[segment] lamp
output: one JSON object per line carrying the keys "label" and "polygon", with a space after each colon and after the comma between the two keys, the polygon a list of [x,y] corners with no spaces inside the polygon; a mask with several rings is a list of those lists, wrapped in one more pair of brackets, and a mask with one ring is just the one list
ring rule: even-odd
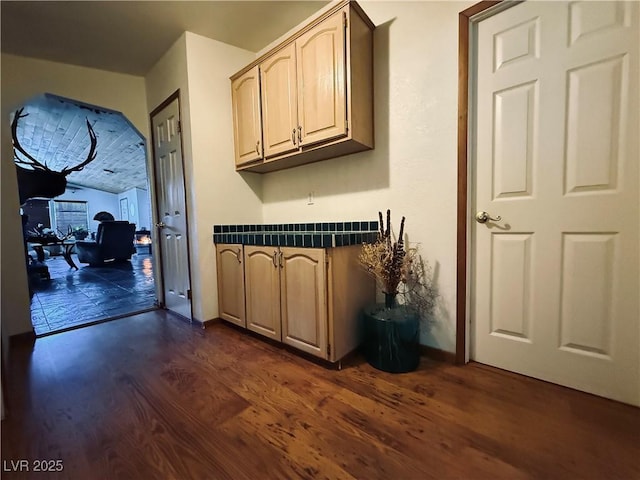
{"label": "lamp", "polygon": [[108,212],[104,211],[101,211],[96,214],[92,219],[100,222],[109,221],[114,221],[115,219],[113,215]]}

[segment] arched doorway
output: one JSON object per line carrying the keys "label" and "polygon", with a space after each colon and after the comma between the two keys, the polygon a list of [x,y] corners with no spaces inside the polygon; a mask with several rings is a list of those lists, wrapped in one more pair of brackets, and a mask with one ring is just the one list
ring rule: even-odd
{"label": "arched doorway", "polygon": [[[147,167],[146,140],[122,113],[50,94],[42,94],[26,102],[16,125],[16,137],[27,154],[50,170],[60,172],[80,164],[88,158],[91,141],[89,130],[95,134],[95,158],[80,169],[66,175],[66,191],[52,198],[35,196],[24,203],[26,252],[35,268],[28,268],[30,286],[32,291],[31,318],[36,335],[40,336],[128,315],[155,308],[156,299],[151,232],[151,200]],[[21,153],[16,153],[21,166],[33,169],[32,162]],[[100,222],[105,212],[114,217],[115,221]],[[135,244],[144,237],[144,244]]]}

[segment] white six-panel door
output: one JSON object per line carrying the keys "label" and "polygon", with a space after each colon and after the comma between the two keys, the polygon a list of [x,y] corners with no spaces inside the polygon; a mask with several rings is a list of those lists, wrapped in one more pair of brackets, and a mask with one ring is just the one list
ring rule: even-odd
{"label": "white six-panel door", "polygon": [[640,405],[639,225],[640,221],[638,125],[639,102],[638,93],[639,2],[524,2],[477,23],[477,54],[475,124],[472,215],[481,210],[496,219],[472,225],[471,325],[472,339],[471,357],[477,361],[626,402]]}
{"label": "white six-panel door", "polygon": [[191,319],[190,281],[188,259],[186,208],[183,165],[179,127],[179,106],[178,99],[176,99],[152,118],[154,149],[154,158],[156,173],[159,223],[157,231],[157,236],[161,249],[162,278],[164,289],[164,301],[166,308]]}

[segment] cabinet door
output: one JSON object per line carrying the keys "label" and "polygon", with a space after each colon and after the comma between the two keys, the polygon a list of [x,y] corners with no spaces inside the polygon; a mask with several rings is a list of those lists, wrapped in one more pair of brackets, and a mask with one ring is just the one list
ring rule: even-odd
{"label": "cabinet door", "polygon": [[281,269],[281,296],[282,338],[284,342],[301,350],[327,360],[327,335],[328,331],[326,296],[326,272],[325,253],[323,249],[282,248]]}
{"label": "cabinet door", "polygon": [[220,244],[216,246],[218,293],[219,316],[228,321],[246,328],[245,309],[245,290],[243,260],[242,245],[232,244]]}
{"label": "cabinet door", "polygon": [[247,328],[265,336],[280,341],[281,337],[280,296],[280,285],[277,247],[265,247],[245,246],[244,252],[245,266],[246,304]]}
{"label": "cabinet door", "polygon": [[302,129],[302,146],[346,135],[346,113],[345,30],[344,11],[340,11],[304,34],[296,42],[296,51],[298,94],[298,111],[299,123]]}
{"label": "cabinet door", "polygon": [[267,158],[289,152],[297,149],[297,124],[295,52],[295,46],[292,44],[276,52],[276,53],[261,63],[262,110],[264,130],[265,156]]}
{"label": "cabinet door", "polygon": [[262,147],[261,142],[262,132],[261,127],[259,70],[256,66],[232,82],[232,98],[235,156],[236,166],[256,161],[262,158]]}

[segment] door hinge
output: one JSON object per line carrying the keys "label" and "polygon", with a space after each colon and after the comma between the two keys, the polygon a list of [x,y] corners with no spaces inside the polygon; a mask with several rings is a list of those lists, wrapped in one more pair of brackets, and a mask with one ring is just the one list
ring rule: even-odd
{"label": "door hinge", "polygon": [[187,299],[191,300],[192,298],[192,291],[193,290],[189,289],[187,291]]}
{"label": "door hinge", "polygon": [[177,129],[178,133],[181,133],[182,129],[181,128],[181,121],[178,121],[177,124]]}

